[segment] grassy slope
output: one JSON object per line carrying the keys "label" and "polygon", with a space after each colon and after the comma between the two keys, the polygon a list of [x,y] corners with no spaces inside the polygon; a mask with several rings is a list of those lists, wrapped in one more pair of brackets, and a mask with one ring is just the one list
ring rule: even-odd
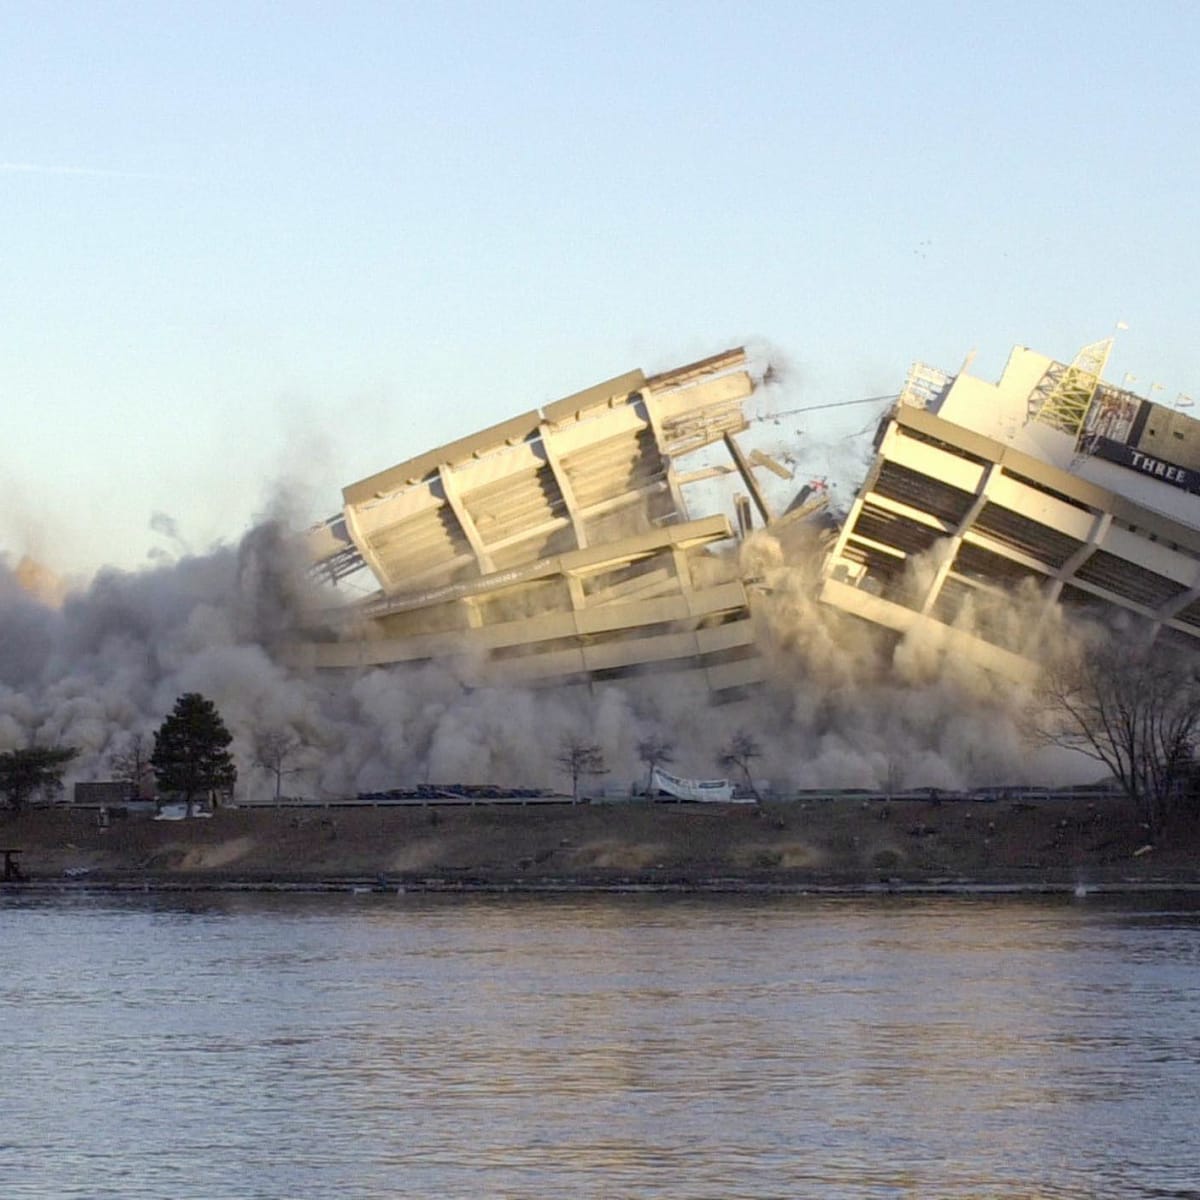
{"label": "grassy slope", "polygon": [[210,819],[175,823],[128,816],[101,830],[94,813],[46,810],[0,816],[0,845],[22,847],[24,872],[36,881],[209,883],[383,880],[389,884],[464,883],[508,884],[741,881],[750,884],[855,886],[893,880],[916,883],[950,879],[1073,886],[1076,882],[1200,881],[1200,828],[1193,822],[1171,830],[1148,853],[1146,832],[1118,804],[917,802],[863,805],[859,800],[837,800],[750,808],[679,805],[612,805],[457,809],[227,810]]}

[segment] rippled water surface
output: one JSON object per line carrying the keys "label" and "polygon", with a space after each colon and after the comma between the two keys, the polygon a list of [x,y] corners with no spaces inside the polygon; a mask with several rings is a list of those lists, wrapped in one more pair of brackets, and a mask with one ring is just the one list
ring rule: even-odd
{"label": "rippled water surface", "polygon": [[1200,1197],[1200,909],[1179,897],[1133,900],[526,898],[429,899],[406,896],[38,896],[0,895],[0,1193],[6,1197],[250,1198],[321,1197]]}

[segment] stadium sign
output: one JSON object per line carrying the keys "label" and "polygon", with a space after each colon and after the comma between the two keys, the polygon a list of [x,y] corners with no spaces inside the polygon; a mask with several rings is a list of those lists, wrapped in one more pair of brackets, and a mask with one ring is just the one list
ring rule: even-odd
{"label": "stadium sign", "polygon": [[1200,471],[1185,468],[1148,454],[1122,442],[1107,437],[1086,438],[1085,451],[1096,457],[1110,461],[1161,480],[1171,485],[1194,494],[1200,494]]}

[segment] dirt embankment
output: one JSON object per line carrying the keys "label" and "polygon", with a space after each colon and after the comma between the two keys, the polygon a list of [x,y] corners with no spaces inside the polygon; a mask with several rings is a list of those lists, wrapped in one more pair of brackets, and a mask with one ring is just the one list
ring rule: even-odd
{"label": "dirt embankment", "polygon": [[262,810],[223,810],[208,819],[160,822],[144,816],[116,817],[103,829],[94,811],[45,810],[0,816],[0,846],[20,848],[22,871],[34,886],[70,884],[193,886],[262,885],[417,887],[602,887],[627,886],[816,888],[974,883],[1061,887],[1084,885],[1200,884],[1200,822],[1179,823],[1150,845],[1146,831],[1119,802],[869,802],[841,800],[778,802],[760,807],[651,804]]}

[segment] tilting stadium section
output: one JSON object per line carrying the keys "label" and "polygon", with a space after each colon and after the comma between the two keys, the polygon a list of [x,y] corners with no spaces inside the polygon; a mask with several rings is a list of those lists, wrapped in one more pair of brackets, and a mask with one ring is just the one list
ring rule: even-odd
{"label": "tilting stadium section", "polygon": [[[304,663],[332,669],[454,659],[468,681],[597,681],[653,671],[687,673],[716,694],[736,693],[767,675],[754,619],[756,605],[770,603],[770,582],[741,575],[735,541],[758,522],[789,552],[789,532],[821,510],[803,491],[781,516],[769,504],[754,467],[791,477],[779,463],[738,443],[751,424],[744,407],[758,386],[741,348],[652,377],[636,370],[346,486],[342,511],[308,534],[313,567],[332,583],[368,570],[378,589],[367,599],[341,607],[323,632],[295,650]],[[902,638],[919,629],[935,635],[947,652],[1008,677],[1028,680],[1036,667],[1010,628],[966,618],[982,604],[1021,587],[1051,604],[1125,611],[1162,636],[1200,639],[1200,424],[1176,406],[1160,405],[1102,381],[1112,339],[1088,346],[1069,364],[1017,347],[996,383],[917,364],[878,429],[873,459],[847,513],[820,538],[803,539],[807,554],[824,545],[818,598],[831,609]],[[727,475],[745,491],[723,497],[699,484]],[[689,459],[707,449],[704,464],[688,470]]]}
{"label": "tilting stadium section", "polygon": [[[762,678],[747,593],[731,555],[713,552],[733,537],[733,522],[724,514],[690,515],[685,497],[689,485],[738,471],[762,512],[768,512],[748,462],[734,438],[748,427],[742,404],[756,389],[741,348],[650,378],[636,370],[345,487],[343,511],[309,533],[312,561],[334,582],[367,566],[380,587],[377,595],[343,612],[339,637],[306,645],[304,655],[314,666],[336,668],[454,658],[470,679],[527,682],[606,679],[648,669],[692,672],[714,691],[740,688]],[[684,470],[690,456],[713,445],[727,454],[731,465]]]}
{"label": "tilting stadium section", "polygon": [[1086,347],[1072,364],[1059,363],[1022,347],[1014,349],[998,383],[989,383],[962,372],[952,375],[918,364],[878,433],[875,457],[826,564],[821,599],[846,612],[902,634],[924,621],[945,628],[956,649],[1005,674],[1026,678],[1032,668],[984,631],[959,629],[959,619],[974,598],[1029,581],[1046,600],[1101,612],[1119,610],[1139,617],[1158,635],[1200,638],[1200,424],[1179,408],[1156,404],[1100,380],[1112,341]]}

